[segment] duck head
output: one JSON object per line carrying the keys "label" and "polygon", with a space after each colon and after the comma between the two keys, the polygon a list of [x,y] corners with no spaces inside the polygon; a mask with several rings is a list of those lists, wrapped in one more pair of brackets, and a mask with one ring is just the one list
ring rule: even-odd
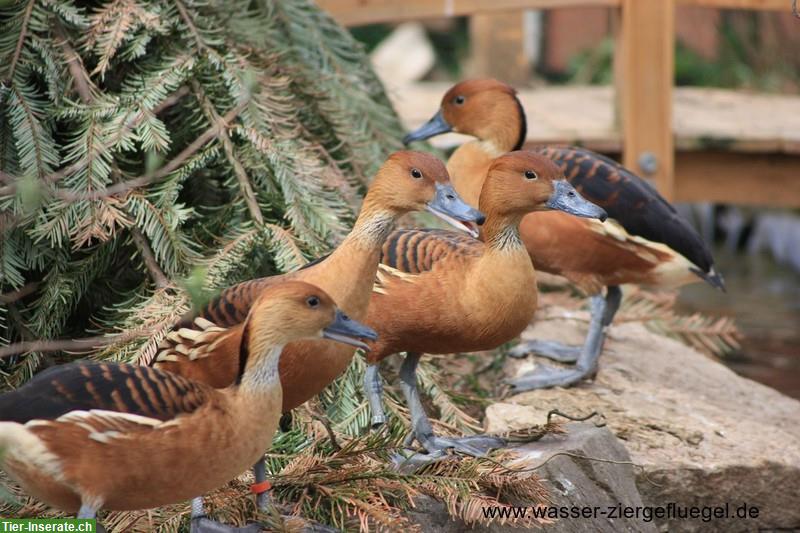
{"label": "duck head", "polygon": [[475,225],[481,225],[485,218],[481,212],[468,205],[458,194],[452,186],[446,167],[440,160],[429,154],[412,151],[401,151],[392,154],[377,173],[371,185],[364,203],[364,209],[390,211],[394,217],[413,211],[427,211],[444,220],[460,230],[464,230],[474,236],[478,235]]}
{"label": "duck head", "polygon": [[377,339],[377,333],[365,325],[351,319],[340,310],[330,296],[317,286],[301,281],[288,281],[266,288],[252,308],[247,319],[246,332],[242,342],[247,343],[251,357],[268,352],[266,345],[280,345],[299,340],[325,338],[367,350],[368,346],[363,340],[373,341]]}
{"label": "duck head", "polygon": [[404,137],[403,142],[407,145],[414,141],[420,141],[451,131],[472,136],[491,144],[494,152],[502,153],[521,148],[526,138],[526,124],[524,112],[513,87],[493,79],[477,79],[461,82],[452,87],[443,97],[440,108],[427,123]]}
{"label": "duck head", "polygon": [[532,151],[515,151],[503,155],[495,159],[490,168],[480,196],[480,206],[487,212],[522,215],[529,212],[548,210],[560,210],[576,216],[599,219],[603,222],[607,217],[605,210],[583,198],[567,180],[557,165],[549,159]]}

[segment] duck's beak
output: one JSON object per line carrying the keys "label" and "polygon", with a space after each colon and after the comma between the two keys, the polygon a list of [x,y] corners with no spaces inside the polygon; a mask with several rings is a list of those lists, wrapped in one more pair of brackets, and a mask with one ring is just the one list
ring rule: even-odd
{"label": "duck's beak", "polygon": [[554,190],[546,204],[549,209],[560,210],[579,217],[594,218],[604,221],[608,218],[605,210],[582,197],[568,181],[564,180],[557,180],[553,182]]}
{"label": "duck's beak", "polygon": [[479,211],[473,208],[463,201],[450,184],[444,184],[436,182],[436,192],[434,198],[427,204],[426,209],[433,214],[457,228],[468,233],[473,237],[477,238],[479,234],[477,226],[482,225],[485,220],[485,216]]}
{"label": "duck's beak", "polygon": [[370,347],[360,339],[373,341],[377,340],[378,336],[374,330],[361,323],[351,319],[338,308],[336,311],[334,322],[327,327],[323,329],[323,338],[346,344],[351,345],[369,352]]}
{"label": "duck's beak", "polygon": [[441,110],[439,110],[429,121],[417,129],[411,132],[404,137],[402,141],[405,145],[407,145],[414,141],[418,141],[425,140],[434,136],[452,131],[452,127],[443,117]]}

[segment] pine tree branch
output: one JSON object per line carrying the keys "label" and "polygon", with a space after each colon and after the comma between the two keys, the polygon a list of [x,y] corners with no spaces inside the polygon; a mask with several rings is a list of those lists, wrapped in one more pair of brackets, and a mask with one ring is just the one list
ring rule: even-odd
{"label": "pine tree branch", "polygon": [[31,352],[82,351],[96,349],[113,343],[119,340],[120,336],[101,336],[79,339],[65,339],[24,341],[8,345],[4,347],[0,347],[0,359],[15,355]]}
{"label": "pine tree branch", "polygon": [[26,340],[6,346],[0,348],[0,359],[15,355],[33,352],[82,351],[92,350],[118,343],[125,343],[139,338],[152,336],[153,332],[150,328],[140,327],[135,329],[128,330],[118,334],[71,339],[50,339]]}
{"label": "pine tree branch", "polygon": [[90,86],[90,81],[89,76],[84,67],[81,58],[75,51],[69,42],[68,38],[61,23],[57,19],[54,24],[55,33],[58,40],[56,44],[62,48],[68,68],[73,79],[73,86],[85,104],[89,104],[93,102],[94,98]]}
{"label": "pine tree branch", "polygon": [[137,247],[148,270],[155,283],[157,288],[167,288],[171,283],[159,265],[152,250],[142,232],[136,227],[131,227],[130,230],[132,239]]}
{"label": "pine tree branch", "polygon": [[[119,139],[137,126],[144,117],[144,112],[139,112],[129,121],[122,126],[110,143],[97,143],[97,151],[106,150]],[[67,167],[44,177],[45,183],[55,183],[68,175],[81,170],[87,165],[87,159],[82,159]],[[190,92],[187,86],[182,86],[160,104],[152,109],[152,113],[157,114],[174,105]],[[85,197],[79,195],[72,197],[64,191],[57,195],[65,200],[86,199],[96,199],[132,189],[142,185],[135,185],[125,188],[121,188],[115,192],[96,191]],[[11,184],[0,188],[0,196],[10,196],[16,192],[15,182],[21,178],[5,173],[0,173],[0,181],[7,181]],[[224,119],[228,121],[233,120],[244,108],[247,102],[243,102],[240,106],[225,115]],[[12,226],[12,222],[7,221],[3,224],[8,227]],[[193,154],[188,154],[182,161]],[[193,151],[202,147],[203,143]],[[5,227],[0,224],[0,228]]]}
{"label": "pine tree branch", "polygon": [[147,185],[155,181],[162,179],[178,168],[189,158],[202,148],[210,141],[219,136],[220,131],[228,127],[229,123],[237,117],[247,105],[246,100],[229,111],[225,116],[220,118],[219,122],[215,123],[204,132],[169,162],[151,174],[143,176],[116,184],[106,188],[86,193],[77,193],[63,190],[57,191],[56,196],[68,201],[85,200],[94,200],[126,192],[133,189]]}
{"label": "pine tree branch", "polygon": [[233,144],[227,132],[227,124],[229,121],[221,118],[214,107],[205,95],[201,87],[194,79],[191,84],[196,96],[200,102],[203,109],[209,117],[210,122],[218,124],[221,120],[225,122],[225,126],[221,128],[219,136],[225,152],[226,157],[233,168],[247,206],[252,218],[259,224],[263,224],[263,216],[257,202],[254,191],[244,168],[233,152]]}
{"label": "pine tree branch", "polygon": [[11,81],[15,73],[16,66],[20,57],[23,44],[27,34],[27,28],[32,12],[35,0],[30,0],[24,14],[20,33],[12,60],[10,65],[8,77],[6,81]]}
{"label": "pine tree branch", "polygon": [[[89,75],[84,66],[80,57],[71,46],[62,25],[56,20],[55,25],[55,32],[59,40],[59,44],[64,52],[66,62],[73,80],[74,88],[85,104],[92,104],[95,99],[89,85],[90,81]],[[142,257],[143,261],[157,288],[165,288],[169,286],[170,282],[159,265],[149,244],[139,228],[133,227],[129,230],[133,240]],[[111,174],[114,181],[119,182],[119,170]]]}
{"label": "pine tree branch", "polygon": [[182,1],[178,0],[174,0],[181,17],[194,37],[197,43],[198,48],[202,50],[210,50],[200,35],[198,30]]}
{"label": "pine tree branch", "polygon": [[0,303],[7,304],[12,303],[27,296],[32,293],[35,292],[39,285],[39,282],[32,282],[25,285],[19,289],[6,293],[0,294]]}

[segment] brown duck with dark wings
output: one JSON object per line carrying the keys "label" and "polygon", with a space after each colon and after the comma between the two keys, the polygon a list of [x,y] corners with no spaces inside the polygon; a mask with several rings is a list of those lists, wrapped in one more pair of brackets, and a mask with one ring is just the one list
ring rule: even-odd
{"label": "brown duck with dark wings", "polygon": [[[153,368],[125,364],[81,362],[57,366],[40,373],[20,389],[0,396],[0,447],[3,451],[0,466],[27,491],[47,504],[83,518],[94,518],[99,509],[120,510],[146,509],[181,502],[220,487],[253,465],[269,446],[282,412],[282,390],[277,371],[283,346],[298,340],[324,337],[363,347],[362,339],[376,339],[374,331],[346,317],[324,291],[308,283],[293,281],[273,285],[261,292],[244,323],[244,340],[237,355],[242,363],[233,383],[223,390]],[[193,517],[192,531],[243,531],[218,524],[198,515]]]}
{"label": "brown duck with dark wings", "polygon": [[[556,212],[530,214],[521,221],[521,235],[537,270],[564,276],[592,297],[590,330],[582,347],[568,347],[556,342],[536,341],[520,344],[511,355],[522,356],[532,351],[558,361],[576,363],[574,368],[560,369],[544,366],[511,382],[517,391],[557,386],[569,386],[595,374],[607,327],[611,323],[621,301],[620,284],[627,283],[664,287],[674,287],[703,279],[716,288],[724,289],[723,279],[715,270],[710,250],[698,234],[652,186],[617,163],[603,156],[582,148],[545,146],[532,149],[555,162],[579,192],[608,212],[610,220],[604,225],[590,219],[580,219]],[[405,137],[405,144],[451,131],[476,137],[455,150],[447,163],[456,190],[472,205],[476,205],[489,167],[495,158],[509,151],[522,149],[526,136],[525,113],[514,89],[496,80],[485,79],[459,82],[444,95],[440,109],[429,122]],[[604,286],[607,294],[601,295]]]}
{"label": "brown duck with dark wings", "polygon": [[422,353],[443,354],[493,349],[519,335],[532,319],[537,306],[535,270],[519,233],[520,222],[527,213],[553,209],[579,216],[605,219],[606,211],[582,198],[566,180],[561,170],[547,158],[531,152],[516,151],[497,158],[491,163],[478,205],[487,218],[483,227],[484,241],[444,230],[397,230],[391,234],[383,248],[383,255],[366,322],[378,332],[379,340],[371,344],[367,357],[370,366],[364,383],[373,413],[373,425],[383,422],[380,380],[375,363],[392,354],[407,352],[400,374],[404,394],[411,413],[414,438],[431,454],[436,455],[449,448],[477,456],[501,443],[496,439],[480,436],[452,439],[435,436],[417,392],[416,368]]}

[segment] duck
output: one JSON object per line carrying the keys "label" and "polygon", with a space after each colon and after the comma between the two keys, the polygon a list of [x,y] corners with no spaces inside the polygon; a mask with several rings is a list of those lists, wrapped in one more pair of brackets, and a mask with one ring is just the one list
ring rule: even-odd
{"label": "duck", "polygon": [[[383,244],[399,218],[409,212],[427,211],[470,235],[478,236],[477,226],[483,223],[483,215],[460,198],[451,184],[445,165],[434,156],[422,152],[402,151],[390,155],[372,180],[352,231],[331,254],[290,273],[246,281],[228,288],[197,313],[186,315],[160,343],[149,365],[219,388],[228,387],[241,369],[237,347],[242,343],[243,321],[253,303],[266,287],[291,279],[313,283],[329,293],[349,316],[359,321],[366,317]],[[284,351],[279,368],[283,391],[283,412],[287,413],[320,393],[348,367],[355,352],[354,348],[323,340],[289,343]],[[264,462],[260,461],[254,466],[256,482],[253,487],[260,508],[266,509],[269,503]]]}
{"label": "duck", "polygon": [[[701,280],[720,290],[725,291],[724,279],[716,270],[710,249],[700,236],[650,184],[613,160],[583,148],[568,146],[538,146],[530,149],[555,162],[581,194],[608,212],[610,218],[604,225],[593,219],[572,217],[556,211],[531,213],[521,221],[521,237],[537,270],[562,276],[591,298],[589,330],[582,346],[566,346],[558,342],[537,340],[519,344],[509,354],[520,358],[532,352],[562,363],[575,364],[570,368],[539,365],[534,371],[509,381],[514,392],[560,386],[569,387],[596,375],[606,333],[621,303],[621,284],[632,284],[662,288],[674,288]],[[475,137],[452,152],[447,164],[455,188],[468,203],[476,205],[489,168],[496,158],[507,152],[522,149],[526,139],[526,116],[515,89],[495,79],[475,79],[458,83],[448,90],[442,99],[440,108],[426,124],[406,135],[403,141],[406,145],[452,131]]]}
{"label": "duck", "polygon": [[[298,340],[323,338],[365,349],[364,340],[376,340],[375,331],[343,314],[330,295],[318,287],[302,281],[289,281],[267,287],[254,303],[245,320],[243,340],[239,351],[240,371],[228,388],[220,389],[148,366],[106,362],[77,362],[48,368],[18,389],[0,396],[0,467],[29,494],[51,506],[82,518],[95,518],[98,510],[140,510],[181,502],[220,487],[254,464],[269,446],[282,412],[282,388],[277,369],[284,345]],[[196,527],[193,516],[193,531],[225,531],[224,525],[205,520],[205,527]]]}
{"label": "duck", "polygon": [[486,218],[483,227],[483,240],[445,230],[421,229],[399,229],[390,234],[383,248],[382,258],[365,323],[378,332],[378,340],[368,342],[370,350],[367,354],[368,369],[364,379],[364,389],[372,411],[372,424],[378,425],[385,421],[380,399],[381,385],[377,364],[392,354],[407,352],[400,371],[401,387],[411,415],[413,437],[432,457],[452,449],[468,455],[480,456],[502,444],[502,440],[481,435],[459,438],[437,437],[421,403],[416,381],[416,369],[422,354],[446,354],[494,349],[519,335],[531,321],[537,308],[536,273],[519,233],[520,222],[527,213],[548,210],[559,210],[574,216],[606,219],[605,211],[582,197],[566,179],[562,171],[549,159],[533,152],[515,151],[496,158],[491,163],[479,199],[479,208]]}

